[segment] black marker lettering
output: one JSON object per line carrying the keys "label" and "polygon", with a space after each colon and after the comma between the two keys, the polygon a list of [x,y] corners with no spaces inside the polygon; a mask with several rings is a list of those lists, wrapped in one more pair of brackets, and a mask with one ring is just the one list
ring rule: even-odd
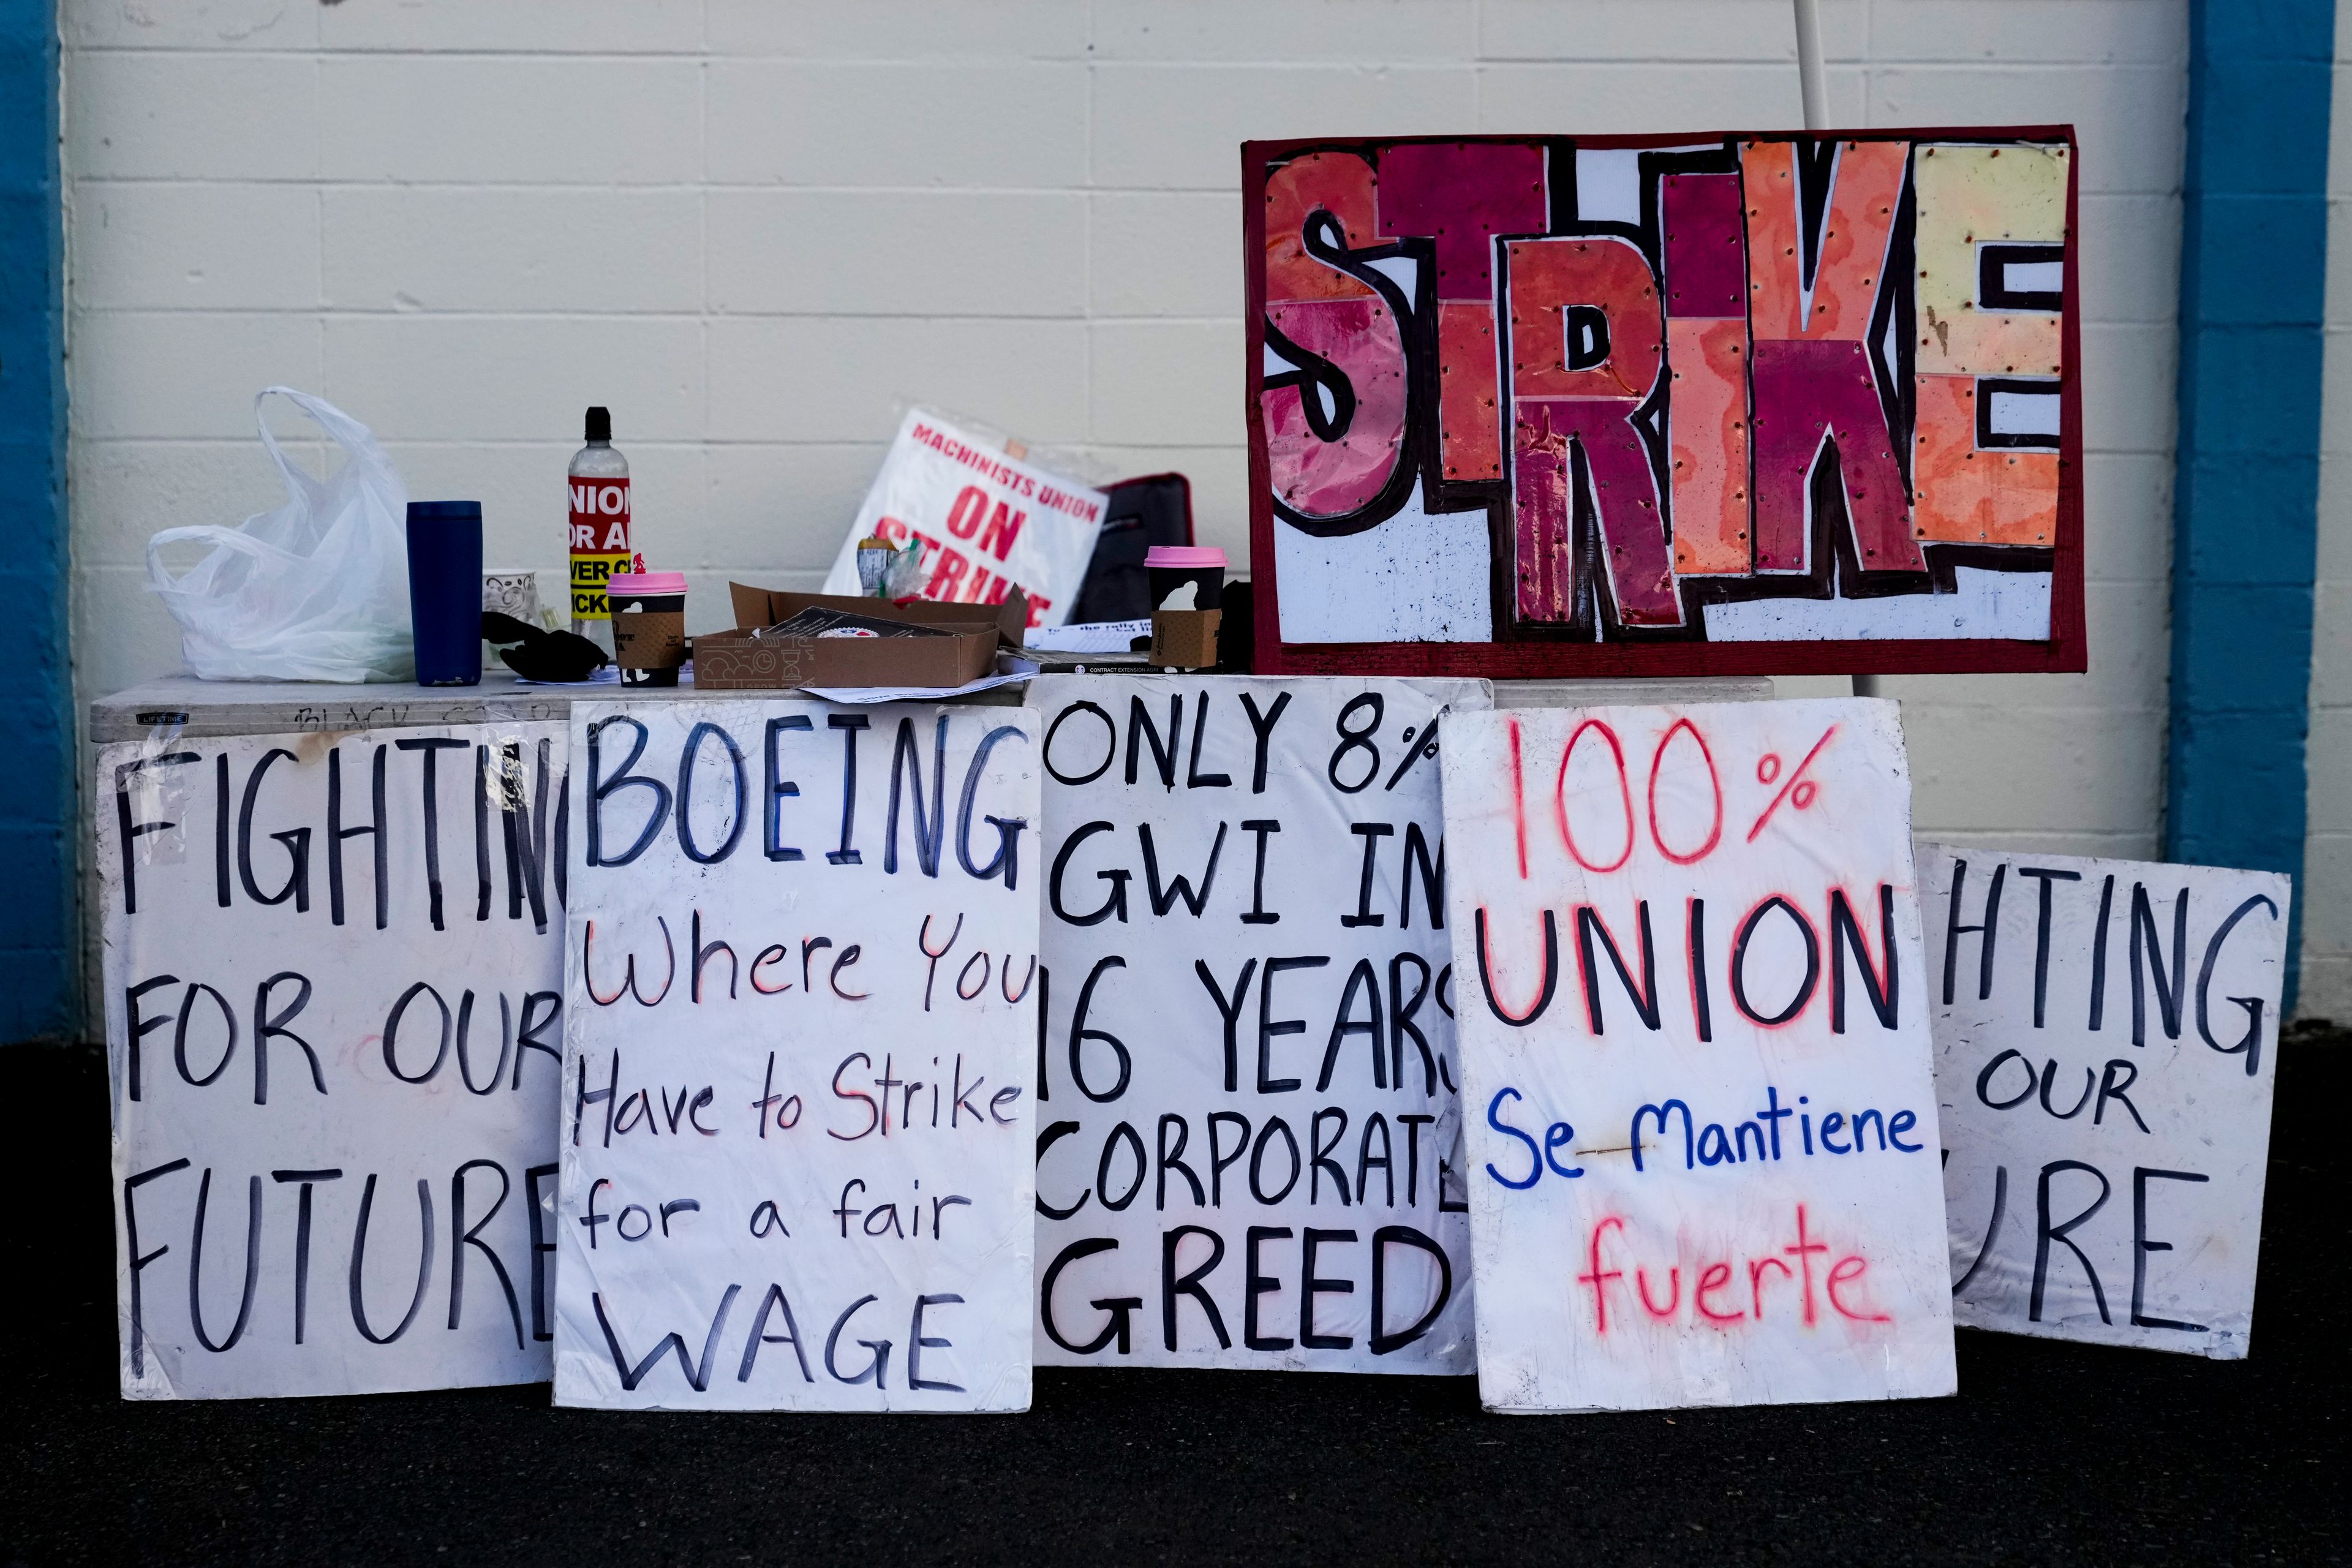
{"label": "black marker lettering", "polygon": [[1269,957],[1259,987],[1259,1026],[1257,1042],[1256,1091],[1261,1094],[1286,1092],[1302,1087],[1298,1079],[1272,1079],[1271,1045],[1276,1037],[1306,1032],[1304,1019],[1276,1020],[1273,1017],[1275,979],[1282,973],[1324,967],[1330,963],[1329,956]]}
{"label": "black marker lettering", "polygon": [[1943,991],[1943,1004],[1949,1006],[1954,1001],[1959,936],[1971,932],[1980,933],[1979,974],[1979,999],[1990,998],[2001,893],[2008,868],[2006,863],[1996,867],[1990,886],[1981,923],[1971,925],[1961,922],[1961,905],[1969,862],[1957,858],[1953,862],[1952,880],[1948,898],[1948,925]]}
{"label": "black marker lettering", "polygon": [[2053,900],[2053,882],[2081,880],[2080,872],[2042,868],[2019,867],[2019,875],[2038,880],[2033,1001],[2033,1026],[2038,1029],[2044,1026]]}
{"label": "black marker lettering", "polygon": [[444,894],[441,875],[438,822],[437,757],[440,750],[465,750],[468,742],[447,736],[397,740],[394,743],[399,750],[420,752],[420,800],[428,893],[428,919],[434,930],[445,930]]}
{"label": "black marker lettering", "polygon": [[1181,693],[1170,693],[1170,731],[1164,744],[1140,695],[1131,696],[1124,772],[1125,784],[1132,787],[1139,780],[1139,743],[1147,737],[1156,769],[1166,790],[1174,788],[1176,761],[1181,740],[1182,700]]}
{"label": "black marker lettering", "polygon": [[2173,1250],[2173,1243],[2147,1239],[2147,1183],[2155,1179],[2203,1184],[2210,1179],[2206,1174],[2158,1169],[2135,1167],[2133,1173],[2134,1216],[2134,1272],[2130,1320],[2133,1326],[2205,1333],[2207,1325],[2152,1316],[2146,1313],[2147,1258],[2151,1253]]}
{"label": "black marker lettering", "polygon": [[[796,797],[801,794],[796,782],[782,779],[777,746],[779,736],[787,731],[812,732],[814,721],[804,713],[768,719],[765,725],[763,742],[763,852],[770,862],[803,860],[803,852],[781,843],[781,801],[787,797]],[[748,1379],[750,1356],[755,1352],[754,1345],[748,1345],[744,1377]],[[782,1300],[781,1289],[772,1285],[770,1300]],[[764,1323],[769,1301],[763,1300],[759,1321]]]}
{"label": "black marker lettering", "polygon": [[[1181,1294],[1192,1296],[1205,1315],[1220,1349],[1230,1349],[1231,1340],[1217,1305],[1203,1282],[1223,1259],[1225,1246],[1220,1235],[1207,1227],[1185,1224],[1162,1234],[1162,1310],[1164,1344],[1171,1353],[1178,1348],[1176,1298]],[[1185,1274],[1177,1274],[1177,1257],[1181,1242],[1188,1237],[1206,1237],[1212,1249],[1205,1259]]]}
{"label": "black marker lettering", "polygon": [[355,1229],[349,1272],[349,1303],[354,1326],[369,1342],[380,1345],[396,1342],[408,1331],[420,1311],[430,1279],[435,1237],[434,1210],[428,1184],[421,1178],[415,1183],[421,1219],[421,1244],[416,1284],[410,1305],[397,1325],[387,1334],[377,1334],[368,1322],[363,1296],[364,1254],[378,1176],[371,1172],[365,1183]]}
{"label": "black marker lettering", "polygon": [[[1254,866],[1252,908],[1240,917],[1243,924],[1270,924],[1279,922],[1280,913],[1268,911],[1265,909],[1265,884],[1268,836],[1281,831],[1281,824],[1276,820],[1245,820],[1239,825],[1244,831],[1254,834],[1256,838]],[[1288,693],[1284,693],[1283,702],[1288,701]],[[1248,702],[1248,696],[1244,693],[1243,701]],[[1277,703],[1276,711],[1279,712],[1281,703]]]}
{"label": "black marker lettering", "polygon": [[[469,1246],[480,1251],[493,1268],[509,1307],[518,1350],[525,1346],[522,1318],[517,1294],[507,1269],[494,1249],[480,1238],[480,1232],[492,1222],[510,1193],[511,1180],[502,1165],[489,1159],[474,1159],[458,1165],[452,1178],[452,1230],[457,1239],[453,1245],[447,1329],[454,1331],[460,1327],[466,1250]],[[478,1168],[494,1172],[500,1177],[500,1192],[479,1219],[467,1226],[466,1173]]]}
{"label": "black marker lettering", "polygon": [[1445,922],[1444,900],[1444,847],[1442,832],[1433,860],[1419,822],[1408,822],[1405,829],[1400,904],[1400,930],[1410,929],[1416,867],[1431,930],[1444,930]]}
{"label": "black marker lettering", "polygon": [[1359,1234],[1353,1229],[1339,1230],[1307,1227],[1302,1233],[1299,1343],[1303,1348],[1342,1350],[1352,1348],[1353,1336],[1317,1333],[1315,1327],[1316,1301],[1323,1294],[1353,1294],[1354,1281],[1320,1278],[1316,1274],[1318,1247],[1338,1242],[1355,1243]]}
{"label": "black marker lettering", "polygon": [[1139,824],[1139,835],[1145,865],[1147,893],[1154,917],[1164,917],[1180,899],[1192,916],[1201,917],[1208,900],[1227,827],[1220,821],[1202,876],[1197,895],[1186,876],[1179,872],[1163,889],[1155,844],[1150,824]]}
{"label": "black marker lettering", "polygon": [[[588,728],[587,834],[586,860],[591,868],[625,866],[633,862],[650,846],[667,819],[672,802],[670,787],[656,779],[629,772],[644,754],[650,733],[644,724],[625,715],[614,715],[596,721]],[[644,788],[653,793],[654,803],[640,831],[628,848],[618,856],[608,857],[604,851],[604,816],[607,798],[626,788]],[[615,725],[627,725],[632,732],[630,751],[607,780],[603,764],[603,732]]]}
{"label": "black marker lettering", "polygon": [[200,753],[181,751],[151,758],[142,757],[117,766],[114,771],[118,838],[125,914],[137,913],[135,879],[136,841],[142,836],[171,831],[180,825],[172,821],[133,822],[129,779],[146,769],[201,763]]}
{"label": "black marker lettering", "polygon": [[1200,771],[1201,756],[1206,731],[1210,692],[1204,686],[1198,691],[1192,733],[1188,758],[1186,787],[1193,789],[1208,787],[1218,788],[1231,787],[1232,781],[1229,775],[1223,773],[1203,773]]}
{"label": "black marker lettering", "polygon": [[292,898],[298,913],[306,913],[310,906],[309,855],[311,829],[304,826],[268,836],[285,847],[290,863],[287,879],[274,894],[263,894],[256,880],[252,860],[253,820],[259,791],[269,768],[278,759],[296,760],[294,752],[275,747],[260,757],[247,779],[240,805],[237,844],[238,873],[247,896],[257,903],[274,906]]}
{"label": "black marker lettering", "polygon": [[233,1348],[242,1337],[249,1322],[257,1284],[261,1220],[261,1179],[257,1174],[248,1179],[248,1222],[245,1268],[239,1309],[232,1327],[223,1342],[215,1344],[204,1327],[201,1296],[201,1274],[206,1215],[212,1171],[208,1166],[201,1177],[192,1233],[188,1286],[188,1299],[191,1325],[197,1342],[208,1352],[222,1353]]}
{"label": "black marker lettering", "polygon": [[341,1179],[344,1173],[339,1168],[305,1170],[275,1170],[271,1173],[275,1183],[298,1183],[298,1212],[295,1251],[295,1344],[304,1343],[307,1320],[308,1274],[311,1242],[314,1185],[320,1182]]}
{"label": "black marker lettering", "polygon": [[[1292,693],[1286,689],[1278,693],[1270,708],[1261,715],[1253,695],[1245,690],[1238,694],[1252,728],[1254,738],[1253,794],[1264,794],[1265,787],[1272,733],[1292,699]],[[1244,831],[1253,825],[1244,823]]]}
{"label": "black marker lettering", "polygon": [[[2103,1324],[2110,1321],[2101,1283],[2093,1266],[2079,1246],[2069,1239],[2071,1232],[2094,1217],[2105,1204],[2112,1189],[2105,1176],[2094,1166],[2080,1161],[2061,1159],[2044,1165],[2040,1173],[2037,1194],[2037,1230],[2034,1264],[2030,1293],[2029,1321],[2041,1322],[2051,1242],[2057,1241],[2074,1254],[2089,1282]],[[2099,1182],[2100,1194],[2090,1205],[2062,1224],[2052,1224],[2050,1197],[2053,1175],[2064,1170],[2084,1171]]]}
{"label": "black marker lettering", "polygon": [[827,862],[835,865],[862,865],[862,853],[853,847],[857,791],[857,758],[858,734],[869,727],[869,718],[864,714],[830,714],[827,721],[829,728],[843,733],[843,802],[838,848],[827,852]]}
{"label": "black marker lettering", "polygon": [[[742,755],[732,735],[718,724],[702,721],[692,727],[679,754],[675,796],[676,835],[682,853],[694,863],[707,865],[723,862],[730,856],[741,837],[747,819],[746,802],[748,784]],[[727,836],[715,848],[705,852],[696,842],[691,819],[692,784],[697,759],[704,742],[715,736],[723,745],[729,764],[732,789],[732,802]]]}
{"label": "black marker lettering", "polygon": [[[311,981],[298,973],[285,970],[258,984],[254,1003],[255,1039],[254,1104],[268,1104],[268,1043],[274,1037],[290,1041],[304,1053],[316,1092],[327,1094],[320,1058],[306,1040],[285,1026],[306,1007],[313,994]],[[281,982],[296,982],[300,990],[283,1010],[272,1016],[270,1009],[270,994]]]}
{"label": "black marker lettering", "polygon": [[946,826],[944,808],[945,747],[949,721],[944,713],[937,718],[930,809],[927,815],[924,805],[922,771],[911,718],[901,718],[897,731],[891,769],[883,866],[887,874],[896,874],[899,867],[898,851],[902,784],[911,775],[910,798],[916,856],[922,875],[937,879]]}
{"label": "black marker lettering", "polygon": [[[1370,905],[1376,869],[1376,857],[1380,838],[1395,835],[1392,824],[1372,822],[1350,824],[1349,832],[1363,838],[1358,905],[1354,913],[1341,916],[1339,923],[1343,928],[1379,927],[1385,924],[1385,915],[1372,910]],[[1408,882],[1405,896],[1409,903],[1410,887]]]}
{"label": "black marker lettering", "polygon": [[375,930],[386,929],[388,921],[389,874],[386,745],[375,746],[371,769],[371,800],[373,814],[368,826],[344,828],[341,746],[331,747],[328,754],[328,835],[331,921],[337,926],[344,923],[345,911],[342,846],[346,839],[363,836],[372,837]]}
{"label": "black marker lettering", "polygon": [[1244,1346],[1255,1351],[1276,1351],[1293,1348],[1291,1339],[1260,1335],[1258,1331],[1259,1297],[1282,1289],[1280,1279],[1261,1274],[1259,1249],[1266,1240],[1287,1240],[1294,1233],[1291,1227],[1249,1226],[1245,1233],[1244,1272]]}

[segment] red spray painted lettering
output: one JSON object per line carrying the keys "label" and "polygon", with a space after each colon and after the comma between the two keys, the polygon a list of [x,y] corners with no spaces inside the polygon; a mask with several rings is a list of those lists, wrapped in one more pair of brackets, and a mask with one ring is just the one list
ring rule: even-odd
{"label": "red spray painted lettering", "polygon": [[[1891,1323],[1891,1314],[1872,1310],[1861,1295],[1869,1263],[1860,1252],[1846,1252],[1824,1270],[1817,1269],[1816,1258],[1826,1260],[1833,1249],[1811,1232],[1805,1205],[1796,1205],[1793,1243],[1777,1247],[1769,1242],[1751,1257],[1706,1260],[1698,1265],[1688,1321],[1722,1326],[1765,1321],[1777,1293],[1782,1312],[1788,1310],[1787,1295],[1793,1290],[1798,1319],[1807,1330],[1820,1325],[1822,1301],[1842,1319],[1861,1323]],[[1646,1317],[1661,1323],[1675,1320],[1682,1312],[1681,1245],[1664,1269],[1665,1297],[1663,1306],[1654,1296],[1649,1268],[1633,1260],[1632,1289],[1626,1290],[1627,1268],[1611,1265],[1610,1238],[1638,1255],[1623,1217],[1612,1215],[1595,1221],[1587,1237],[1587,1268],[1575,1281],[1590,1294],[1594,1331],[1604,1339],[1612,1331],[1610,1311],[1612,1287],[1622,1298],[1637,1299]],[[1734,1279],[1744,1273],[1744,1292]]]}

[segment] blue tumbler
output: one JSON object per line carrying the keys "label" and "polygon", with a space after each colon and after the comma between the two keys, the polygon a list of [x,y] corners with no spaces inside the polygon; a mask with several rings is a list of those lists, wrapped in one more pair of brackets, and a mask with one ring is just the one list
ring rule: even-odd
{"label": "blue tumbler", "polygon": [[417,681],[425,686],[467,686],[478,684],[481,677],[481,626],[483,580],[483,536],[481,504],[473,500],[409,501],[406,521],[410,592]]}

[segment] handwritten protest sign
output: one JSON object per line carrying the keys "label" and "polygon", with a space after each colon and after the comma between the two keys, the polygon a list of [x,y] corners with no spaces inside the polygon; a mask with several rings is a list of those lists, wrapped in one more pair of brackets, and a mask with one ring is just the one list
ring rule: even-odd
{"label": "handwritten protest sign", "polygon": [[1927,1019],[1911,857],[1907,768],[1893,703],[1841,700],[1483,713],[1448,721],[1444,752],[1451,927],[1458,984],[1482,1397],[1490,1408],[1528,1411],[1841,1400],[1948,1394],[1956,1387]]}
{"label": "handwritten protest sign", "polygon": [[1037,1361],[1049,1364],[1175,1365],[1422,1373],[1470,1371],[1470,1290],[1453,1015],[1457,1004],[1444,921],[1446,854],[1439,805],[1438,736],[1488,699],[1478,682],[1149,677],[1122,679],[1046,678],[1033,686],[1045,766],[1045,1004],[1038,1046]]}
{"label": "handwritten protest sign", "polygon": [[565,736],[560,724],[521,724],[141,742],[100,749],[94,795],[113,1123],[121,1392],[132,1399],[366,1393],[537,1381],[549,1376],[553,1254],[539,1199],[554,1183],[554,1118],[561,1062]]}
{"label": "handwritten protest sign", "polygon": [[1957,1321],[1968,1326],[2237,1359],[2247,1355],[2260,1233],[2291,882],[2278,874],[2058,856],[2011,854],[1925,843],[1918,846]]}
{"label": "handwritten protest sign", "polygon": [[568,946],[555,1395],[558,1404],[627,1407],[1013,1412],[1029,1402],[1033,1121],[1028,1080],[1037,973],[1037,724],[1021,709],[906,704],[845,710],[809,700],[574,705],[576,842]]}

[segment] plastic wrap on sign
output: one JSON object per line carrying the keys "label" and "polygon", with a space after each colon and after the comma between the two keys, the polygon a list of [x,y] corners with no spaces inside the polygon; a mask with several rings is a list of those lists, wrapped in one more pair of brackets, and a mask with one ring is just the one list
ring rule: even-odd
{"label": "plastic wrap on sign", "polygon": [[1109,499],[1104,492],[1008,454],[1003,443],[919,407],[907,413],[825,582],[824,593],[843,596],[861,594],[856,557],[859,541],[874,536],[902,551],[910,542],[922,546],[920,597],[940,601],[999,605],[1016,585],[1028,596],[1030,627],[1064,625],[1085,581]]}

